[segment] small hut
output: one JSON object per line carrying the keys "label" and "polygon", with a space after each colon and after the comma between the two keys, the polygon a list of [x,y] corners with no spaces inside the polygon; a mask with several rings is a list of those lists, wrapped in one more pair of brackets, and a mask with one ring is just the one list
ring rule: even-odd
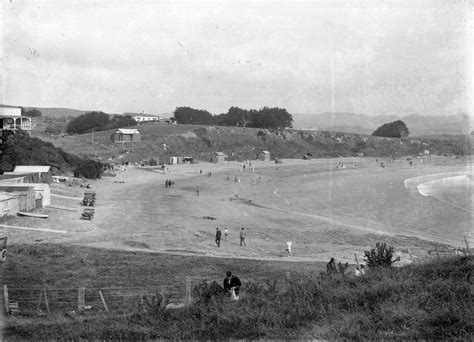
{"label": "small hut", "polygon": [[15,167],[13,171],[14,174],[18,174],[21,175],[30,173],[37,174],[38,176],[38,181],[34,181],[36,182],[43,183],[52,183],[52,173],[51,166],[37,165],[20,165]]}
{"label": "small hut", "polygon": [[19,185],[14,184],[8,185],[10,184],[0,185],[0,191],[6,192],[10,194],[15,195],[18,199],[19,207],[19,211],[30,211],[34,209],[36,204],[36,195],[33,187],[25,184]]}
{"label": "small hut", "polygon": [[213,162],[218,163],[225,163],[227,156],[222,152],[215,152],[213,157],[212,160]]}
{"label": "small hut", "polygon": [[140,132],[136,129],[130,129],[120,128],[115,131],[111,137],[114,143],[128,143],[139,142],[141,141],[141,137]]}
{"label": "small hut", "polygon": [[19,205],[18,198],[16,195],[9,193],[0,191],[0,208],[2,208],[0,212],[0,219],[4,219],[8,216],[12,216],[16,215],[19,210]]}
{"label": "small hut", "polygon": [[265,161],[270,161],[270,152],[268,151],[262,151],[259,157],[260,160]]}

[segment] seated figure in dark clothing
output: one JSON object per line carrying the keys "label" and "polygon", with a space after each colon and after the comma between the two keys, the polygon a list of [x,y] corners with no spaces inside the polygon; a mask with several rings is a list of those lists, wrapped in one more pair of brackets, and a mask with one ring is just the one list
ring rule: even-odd
{"label": "seated figure in dark clothing", "polygon": [[224,288],[224,290],[228,292],[229,294],[231,293],[231,289],[234,288],[235,294],[237,296],[239,296],[240,288],[242,284],[241,283],[240,279],[229,271],[227,271],[226,275],[227,275],[223,282]]}

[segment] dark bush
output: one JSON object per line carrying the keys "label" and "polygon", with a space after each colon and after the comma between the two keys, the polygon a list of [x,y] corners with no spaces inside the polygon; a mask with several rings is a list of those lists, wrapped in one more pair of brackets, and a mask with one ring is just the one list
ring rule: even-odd
{"label": "dark bush", "polygon": [[376,242],[376,248],[374,248],[369,251],[364,252],[365,256],[364,260],[369,268],[376,267],[389,267],[395,262],[399,261],[400,259],[399,257],[393,258],[393,252],[394,250],[392,246],[387,247],[386,243]]}

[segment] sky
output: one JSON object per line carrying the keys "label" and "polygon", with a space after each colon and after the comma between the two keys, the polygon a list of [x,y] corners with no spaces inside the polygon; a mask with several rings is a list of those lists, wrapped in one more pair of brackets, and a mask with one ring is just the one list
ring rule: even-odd
{"label": "sky", "polygon": [[371,115],[453,115],[461,112],[472,113],[473,74],[474,40],[473,7],[469,1],[456,0],[430,1],[412,0],[396,1],[249,1],[92,1],[88,0],[76,1],[57,0],[41,1],[0,0],[1,103],[31,107],[62,107],[118,113],[129,112],[168,113],[181,106],[207,110],[214,114],[225,113],[232,106],[248,109],[258,109],[264,106],[285,108],[291,113],[315,114],[325,112],[348,112]]}

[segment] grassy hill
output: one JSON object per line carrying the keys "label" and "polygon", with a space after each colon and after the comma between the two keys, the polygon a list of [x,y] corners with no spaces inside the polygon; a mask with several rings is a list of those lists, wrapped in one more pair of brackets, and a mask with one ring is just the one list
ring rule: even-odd
{"label": "grassy hill", "polygon": [[97,157],[104,160],[120,158],[133,162],[151,158],[175,156],[191,156],[198,160],[209,161],[214,152],[220,151],[226,153],[230,160],[254,159],[263,150],[268,150],[274,158],[298,158],[309,153],[314,157],[322,158],[326,157],[355,156],[359,153],[376,157],[391,156],[395,158],[403,156],[416,155],[428,149],[432,154],[467,155],[472,154],[472,136],[448,136],[418,139],[412,138],[401,139],[376,137],[352,133],[289,130],[272,132],[264,129],[235,127],[186,125],[142,125],[137,127],[142,135],[141,143],[130,144],[114,144],[111,139],[113,130],[56,138],[37,132],[40,138],[47,140],[69,152],[80,155]]}
{"label": "grassy hill", "polygon": [[[11,301],[19,301],[21,314],[5,319],[4,336],[6,340],[20,339],[116,340],[175,339],[183,340],[264,339],[316,339],[383,340],[406,339],[443,340],[448,339],[471,340],[474,336],[472,272],[474,265],[474,256],[462,256],[433,259],[403,268],[373,269],[360,279],[350,274],[329,276],[323,273],[325,265],[321,263],[220,259],[198,256],[183,256],[106,250],[74,246],[64,246],[51,244],[10,245],[6,262],[3,266],[4,283],[8,286]],[[230,268],[243,280],[241,299],[235,303],[225,296],[213,296],[209,287],[199,280],[207,279],[222,282],[223,275]],[[165,286],[165,299],[173,291],[182,287],[187,276],[194,277],[193,305],[179,309],[165,310],[161,303],[160,287]],[[86,287],[86,304],[91,306],[90,310],[77,312],[78,287]],[[50,313],[46,314],[44,300],[41,305],[42,314],[37,310],[39,294],[42,288],[47,289]],[[111,312],[104,311],[96,293],[101,288]]]}

